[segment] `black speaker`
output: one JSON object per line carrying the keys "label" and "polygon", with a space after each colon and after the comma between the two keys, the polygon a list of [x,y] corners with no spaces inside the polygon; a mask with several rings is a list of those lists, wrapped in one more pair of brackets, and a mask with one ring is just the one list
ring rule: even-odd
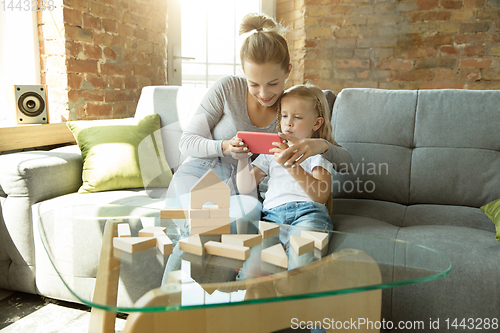
{"label": "black speaker", "polygon": [[17,124],[48,124],[48,112],[47,99],[46,86],[42,85],[14,85],[15,95],[15,100],[17,115]]}

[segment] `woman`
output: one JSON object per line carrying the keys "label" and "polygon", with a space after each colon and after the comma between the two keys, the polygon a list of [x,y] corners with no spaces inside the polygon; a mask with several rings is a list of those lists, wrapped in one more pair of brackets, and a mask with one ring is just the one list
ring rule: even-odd
{"label": "woman", "polygon": [[[277,117],[276,109],[278,100],[284,91],[285,83],[292,69],[287,43],[283,36],[284,28],[269,17],[261,14],[247,14],[240,27],[240,34],[249,33],[242,45],[240,52],[241,61],[245,77],[229,76],[220,79],[210,88],[181,138],[180,147],[182,154],[189,156],[175,173],[167,193],[167,206],[187,206],[189,190],[207,170],[212,169],[231,188],[231,217],[237,218],[260,219],[261,205],[257,199],[256,191],[249,196],[238,195],[236,184],[236,172],[237,160],[231,157],[231,153],[248,151],[246,144],[236,136],[237,131],[275,132]],[[288,164],[300,163],[311,156],[321,154],[335,166],[343,164],[350,165],[352,159],[349,153],[340,146],[319,138],[298,138],[280,133],[282,138],[292,142],[293,146],[283,151],[282,155]]]}

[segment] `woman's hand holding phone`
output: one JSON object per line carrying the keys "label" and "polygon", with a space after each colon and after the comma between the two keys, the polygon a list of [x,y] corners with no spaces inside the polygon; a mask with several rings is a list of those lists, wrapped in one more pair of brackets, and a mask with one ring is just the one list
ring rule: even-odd
{"label": "woman's hand holding phone", "polygon": [[238,159],[249,158],[247,157],[253,154],[249,151],[247,146],[243,140],[237,136],[235,136],[230,140],[228,140],[228,147],[227,151],[229,156],[230,154],[233,158]]}

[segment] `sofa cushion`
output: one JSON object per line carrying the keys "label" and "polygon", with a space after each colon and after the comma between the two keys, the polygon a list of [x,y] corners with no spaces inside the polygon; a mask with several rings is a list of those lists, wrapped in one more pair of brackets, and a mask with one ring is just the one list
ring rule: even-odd
{"label": "sofa cushion", "polygon": [[82,152],[83,166],[83,183],[78,193],[94,192],[127,188],[152,187],[167,187],[173,175],[164,156],[163,144],[160,132],[160,116],[154,113],[141,119],[131,118],[125,119],[67,122],[68,126],[73,133]]}
{"label": "sofa cushion", "polygon": [[338,95],[334,105],[332,120],[334,139],[339,142],[358,142],[407,147],[412,146],[415,121],[415,108],[417,101],[417,91],[399,91],[378,89],[348,88],[341,91]]}
{"label": "sofa cushion", "polygon": [[431,225],[436,225],[465,227],[494,232],[494,226],[482,212],[478,208],[462,206],[442,205],[430,205],[423,204],[419,205],[411,205],[407,208],[403,224],[404,227],[422,226]]}
{"label": "sofa cushion", "polygon": [[478,208],[482,205],[500,196],[500,152],[492,150],[456,147],[458,148],[427,147],[414,149],[412,157],[411,176],[410,203],[472,206]]}
{"label": "sofa cushion", "polygon": [[164,197],[155,198],[150,196],[146,190],[138,188],[136,189],[125,189],[113,191],[107,191],[91,193],[84,195],[76,193],[72,193],[51,199],[36,204],[32,206],[34,222],[42,214],[48,211],[64,207],[69,207],[77,205],[87,205],[91,206],[110,205],[117,205],[155,209],[159,210],[163,208],[165,199]]}
{"label": "sofa cushion", "polygon": [[[334,197],[377,199],[391,201],[407,205],[409,198],[409,179],[415,120],[415,109],[417,102],[417,91],[399,91],[376,89],[353,88],[342,90],[335,102],[332,119],[334,139],[350,152],[353,158],[353,171],[349,174],[334,174]],[[352,190],[352,184],[362,186],[361,190]],[[337,185],[336,180],[342,185],[339,190]],[[345,169],[340,166],[340,170]]]}
{"label": "sofa cushion", "polygon": [[451,272],[443,278],[434,281],[396,288],[392,288],[392,317],[410,321],[422,320],[428,323],[430,316],[435,320],[441,317],[441,332],[447,331],[443,318],[486,318],[498,318],[498,310],[500,306],[500,283],[498,279],[500,275],[500,267],[497,262],[500,255],[500,246],[489,231],[457,226],[437,226],[428,225],[402,228],[398,234],[397,239],[423,245],[439,252],[447,257],[452,264]]}
{"label": "sofa cushion", "polygon": [[[362,224],[362,222],[353,222],[358,217],[367,218],[368,223],[367,226],[376,223],[389,223],[398,227],[408,227],[432,225],[455,226],[472,228],[491,232],[495,232],[495,227],[490,221],[486,215],[482,213],[480,209],[472,207],[445,205],[410,205],[408,206],[395,203],[376,200],[356,199],[333,199],[332,219],[335,226],[340,222],[339,229],[335,228],[335,230],[347,231],[353,229],[358,223]],[[347,226],[341,225],[343,223],[352,224]],[[386,237],[384,233],[376,235]],[[345,215],[354,217],[347,219]]]}
{"label": "sofa cushion", "polygon": [[[407,206],[396,203],[376,200],[358,199],[333,199],[332,211],[333,215],[347,215],[358,216],[373,219],[391,224],[395,226],[403,226],[403,222]],[[335,227],[335,221],[333,221],[334,225]]]}
{"label": "sofa cushion", "polygon": [[412,150],[406,147],[372,143],[341,142],[342,146],[351,153],[353,160],[353,165],[350,173],[346,174],[344,169],[341,165],[339,171],[332,174],[332,191],[333,197],[360,199],[384,200],[402,204],[408,204],[409,200],[409,196],[410,178]]}
{"label": "sofa cushion", "polygon": [[418,102],[416,112],[414,151],[412,158],[410,203],[425,203],[479,207],[500,197],[500,138],[498,108],[498,91],[437,90],[426,90],[418,92]]}
{"label": "sofa cushion", "polygon": [[500,139],[498,110],[499,100],[498,91],[492,90],[488,91],[443,89],[445,90],[419,90],[415,129],[415,147],[454,147],[486,149],[499,151],[500,145]]}
{"label": "sofa cushion", "polygon": [[389,223],[372,218],[355,216],[351,215],[334,214],[331,216],[334,226],[334,230],[337,231],[346,233],[361,234],[385,238],[395,239],[400,228]]}

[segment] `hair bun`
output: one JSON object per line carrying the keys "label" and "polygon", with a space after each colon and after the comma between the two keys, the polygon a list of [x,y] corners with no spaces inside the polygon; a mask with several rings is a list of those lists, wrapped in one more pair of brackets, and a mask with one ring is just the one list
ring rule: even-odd
{"label": "hair bun", "polygon": [[282,35],[285,33],[285,29],[272,18],[267,15],[258,13],[252,13],[245,15],[240,26],[239,34],[241,35],[255,30],[255,31],[259,32],[266,31],[272,31]]}

